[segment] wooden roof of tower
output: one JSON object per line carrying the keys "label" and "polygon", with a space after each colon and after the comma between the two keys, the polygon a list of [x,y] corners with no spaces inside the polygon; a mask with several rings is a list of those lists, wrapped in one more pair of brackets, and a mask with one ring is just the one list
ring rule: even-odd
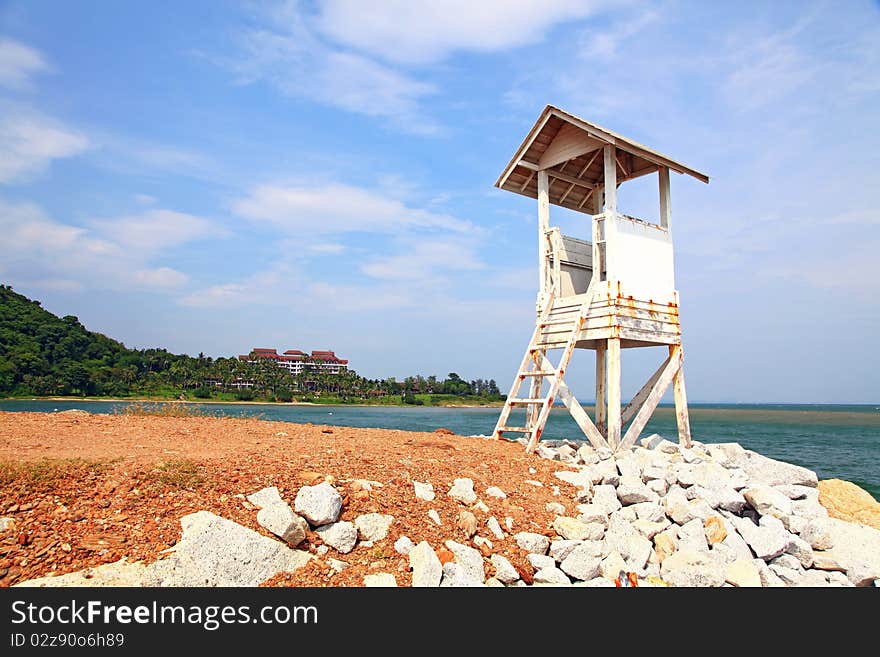
{"label": "wooden roof of tower", "polygon": [[551,180],[550,203],[589,214],[589,206],[584,207],[592,189],[603,183],[603,168],[602,147],[606,144],[614,144],[618,152],[618,184],[657,171],[659,167],[667,167],[673,171],[691,176],[705,183],[709,182],[708,176],[645,146],[612,131],[573,115],[552,105],[547,105],[538,119],[495,184],[496,187],[537,199],[537,170],[546,169]]}

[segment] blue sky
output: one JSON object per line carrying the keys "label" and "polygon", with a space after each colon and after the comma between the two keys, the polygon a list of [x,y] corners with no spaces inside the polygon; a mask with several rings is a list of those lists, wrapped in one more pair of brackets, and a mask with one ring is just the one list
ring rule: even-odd
{"label": "blue sky", "polygon": [[[0,5],[0,278],[59,314],[75,314],[89,327],[136,347],[163,346],[178,352],[234,355],[256,346],[334,350],[369,377],[458,373],[467,378],[493,377],[506,389],[530,335],[536,282],[535,201],[493,188],[493,182],[547,102],[620,132],[710,174],[709,186],[678,175],[672,181],[677,286],[681,296],[687,382],[691,401],[880,402],[880,362],[876,345],[880,316],[880,185],[877,178],[880,83],[880,9],[870,2],[769,3],[504,1],[415,3],[338,0],[323,2],[11,2]],[[654,176],[620,188],[621,209],[637,216],[656,216]],[[663,356],[656,350],[631,350],[624,357],[624,396],[634,393]],[[592,397],[592,353],[578,353],[568,378],[578,397]],[[589,236],[585,220],[554,208],[552,220],[570,234]]]}

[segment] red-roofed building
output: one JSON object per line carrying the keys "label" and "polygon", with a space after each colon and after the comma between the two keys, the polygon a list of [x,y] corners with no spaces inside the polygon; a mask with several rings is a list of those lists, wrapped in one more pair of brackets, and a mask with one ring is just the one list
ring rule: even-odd
{"label": "red-roofed building", "polygon": [[240,355],[239,359],[246,362],[254,363],[261,359],[267,359],[275,361],[279,366],[293,375],[309,372],[319,372],[331,374],[338,374],[347,369],[348,360],[338,358],[333,351],[312,350],[311,355],[299,350],[287,350],[282,354],[278,354],[276,349],[255,348],[247,355]]}

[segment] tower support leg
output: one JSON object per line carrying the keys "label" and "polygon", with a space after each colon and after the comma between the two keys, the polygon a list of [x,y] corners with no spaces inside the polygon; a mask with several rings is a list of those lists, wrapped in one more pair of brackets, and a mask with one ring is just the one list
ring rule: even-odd
{"label": "tower support leg", "polygon": [[621,355],[620,338],[609,338],[607,342],[606,364],[607,374],[606,387],[607,409],[607,441],[611,449],[615,450],[619,447],[621,438]]}
{"label": "tower support leg", "polygon": [[[691,447],[691,436],[684,375],[683,363],[673,378],[673,388],[676,413],[676,418],[679,435],[679,443],[686,447]],[[670,345],[669,349],[671,357],[676,355],[676,351],[681,352],[682,348],[681,345]]]}
{"label": "tower support leg", "polygon": [[607,437],[606,410],[606,349],[604,344],[599,344],[596,349],[596,368],[595,377],[596,381],[595,396],[595,423],[598,430],[602,435]]}

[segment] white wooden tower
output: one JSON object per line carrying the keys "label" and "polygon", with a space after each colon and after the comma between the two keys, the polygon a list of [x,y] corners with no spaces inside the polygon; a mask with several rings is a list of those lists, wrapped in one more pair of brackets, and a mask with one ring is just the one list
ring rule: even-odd
{"label": "white wooden tower", "polygon": [[[680,443],[690,445],[690,432],[684,376],[678,294],[674,283],[670,185],[670,171],[688,175],[708,184],[708,176],[618,134],[548,104],[495,184],[500,188],[538,199],[538,229],[539,287],[536,325],[493,434],[496,439],[513,434],[526,435],[529,452],[536,448],[555,400],[562,401],[591,444],[617,450],[632,447],[671,383],[673,387]],[[669,355],[625,408],[621,403],[621,349],[654,346],[666,347]],[[655,173],[659,181],[659,224],[620,214],[617,202],[619,186],[628,180]],[[563,380],[575,348],[596,351],[596,418],[590,418]],[[590,241],[564,235],[550,223],[550,205],[560,206],[591,216]],[[525,408],[525,425],[509,426],[513,407]]]}

